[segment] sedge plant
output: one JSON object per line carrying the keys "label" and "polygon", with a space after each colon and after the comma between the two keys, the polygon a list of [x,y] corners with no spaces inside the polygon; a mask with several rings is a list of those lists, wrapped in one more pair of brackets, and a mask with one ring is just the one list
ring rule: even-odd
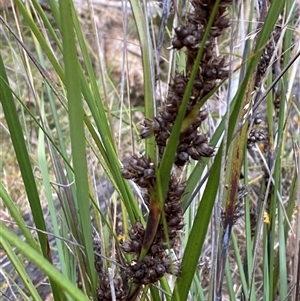
{"label": "sedge plant", "polygon": [[[1,118],[3,146],[11,145],[12,154],[1,154],[14,161],[20,173],[20,188],[29,206],[30,225],[16,203],[10,185],[3,175],[8,166],[3,163],[0,190],[3,212],[8,212],[10,222],[1,219],[0,238],[1,251],[14,272],[9,272],[1,264],[2,295],[9,299],[42,300],[46,298],[33,278],[28,265],[34,266],[55,300],[250,300],[298,300],[300,292],[299,149],[299,77],[299,1],[288,0],[252,2],[221,0],[162,1],[155,20],[148,11],[154,8],[144,1],[122,1],[123,49],[120,83],[109,76],[109,62],[104,62],[100,39],[92,42],[87,38],[78,8],[71,0],[48,1],[47,5],[36,0],[28,1],[14,0],[11,9],[0,14],[2,47],[0,54],[0,98],[3,112]],[[142,106],[134,106],[130,95],[127,58],[128,19],[133,20],[141,58],[143,90]],[[92,34],[98,38],[97,19],[93,1],[87,1]],[[160,90],[162,81],[167,83],[164,93]]]}

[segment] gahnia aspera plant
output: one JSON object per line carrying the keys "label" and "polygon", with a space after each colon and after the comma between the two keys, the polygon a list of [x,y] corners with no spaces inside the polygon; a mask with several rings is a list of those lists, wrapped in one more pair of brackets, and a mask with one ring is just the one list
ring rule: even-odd
{"label": "gahnia aspera plant", "polygon": [[[151,2],[131,0],[114,2],[122,11],[118,38],[108,36],[116,24],[116,19],[107,25],[99,24],[99,1],[83,1],[79,4],[70,0],[28,1],[14,0],[1,10],[0,98],[2,106],[1,121],[1,140],[3,151],[0,189],[1,205],[0,249],[2,258],[0,271],[1,297],[5,300],[164,300],[173,301],[196,300],[300,300],[300,179],[299,174],[300,110],[299,42],[300,2],[292,0],[265,1],[193,0],[186,2],[165,0],[156,5]],[[142,100],[132,91],[129,62],[129,34],[134,35],[141,57]],[[114,62],[106,60],[102,36],[121,42],[122,47],[113,59],[120,62],[119,70],[109,71]],[[12,166],[21,172],[18,187],[29,207],[24,212],[16,202],[14,179],[7,180],[7,173]]]}

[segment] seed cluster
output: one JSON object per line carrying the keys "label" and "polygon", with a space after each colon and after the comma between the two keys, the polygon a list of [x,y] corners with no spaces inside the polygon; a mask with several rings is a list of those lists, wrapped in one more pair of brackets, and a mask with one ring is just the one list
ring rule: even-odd
{"label": "seed cluster", "polygon": [[257,110],[254,114],[253,119],[253,123],[251,122],[249,126],[249,131],[247,142],[247,146],[248,150],[251,150],[257,142],[258,143],[263,142],[263,143],[267,142],[267,136],[265,128],[266,126],[265,117],[262,117],[262,114],[258,111]]}
{"label": "seed cluster", "polygon": [[163,257],[149,255],[144,256],[146,257],[140,262],[133,262],[131,266],[127,270],[127,274],[129,278],[131,278],[133,283],[146,285],[152,283],[156,282],[167,273],[171,274],[178,275],[180,271],[179,266],[176,262],[174,262],[167,256],[161,256]]}
{"label": "seed cluster", "polygon": [[101,250],[100,241],[94,239],[95,269],[96,269],[99,280],[99,284],[97,288],[97,300],[100,301],[111,301],[112,299],[112,289],[114,290],[115,298],[116,301],[120,301],[125,300],[126,294],[126,293],[123,287],[123,282],[121,277],[117,277],[116,275],[112,281],[110,281],[107,271],[106,273],[104,270],[102,258],[98,255],[101,254]]}
{"label": "seed cluster", "polygon": [[259,129],[253,128],[250,132],[247,143],[247,148],[249,149],[253,148],[254,144],[258,142],[265,141],[266,139],[266,135],[264,130],[263,129]]}
{"label": "seed cluster", "polygon": [[[190,157],[195,160],[199,160],[203,157],[211,157],[214,153],[214,148],[208,144],[208,141],[206,137],[198,132],[198,129],[202,122],[206,117],[207,115],[205,111],[200,111],[198,116],[195,121],[185,132],[180,135],[180,142],[177,149],[175,160],[175,165],[179,166],[183,166],[189,161]],[[147,119],[144,121],[141,136],[143,139],[146,136],[142,135],[143,132],[152,133],[153,132],[155,136],[157,145],[158,145],[160,154],[162,155],[165,146],[169,137],[171,129],[173,125],[173,119],[171,122],[170,113],[167,108],[174,110],[174,106],[166,106],[166,110],[159,113],[153,122]]]}
{"label": "seed cluster", "polygon": [[[99,286],[97,290],[97,299],[100,301],[112,301],[111,284],[108,276],[104,276],[100,278]],[[115,295],[115,299],[116,301],[120,301],[125,300],[126,295],[122,288],[122,282],[121,278],[117,278],[113,279],[113,287]]]}
{"label": "seed cluster", "polygon": [[[215,87],[217,79],[225,79],[228,75],[228,70],[224,67],[226,67],[224,58],[221,56],[217,56],[215,50],[216,43],[215,38],[221,35],[224,30],[229,26],[229,19],[224,16],[227,6],[232,1],[221,1],[213,24],[209,33],[209,37],[206,42],[202,59],[200,65],[201,67],[198,73],[196,81],[198,82],[198,88],[200,93],[199,97],[202,97]],[[193,0],[191,2],[193,6],[193,10],[187,15],[187,24],[178,26],[175,30],[175,35],[172,41],[172,45],[174,49],[180,49],[186,46],[187,52],[187,69],[190,71],[193,65],[208,22],[214,5],[214,1],[209,1]]]}
{"label": "seed cluster", "polygon": [[211,260],[209,256],[203,256],[200,260],[198,264],[198,267],[200,271],[200,275],[199,275],[201,280],[201,284],[204,290],[207,291],[209,284],[211,280],[210,278],[211,274],[211,270],[212,264]]}
{"label": "seed cluster", "polygon": [[266,46],[264,49],[259,61],[256,72],[255,83],[255,87],[259,87],[260,86],[269,66],[271,59],[272,56],[274,52],[281,33],[281,28],[278,26],[276,26],[272,33],[272,35],[270,41]]}
{"label": "seed cluster", "polygon": [[256,206],[252,206],[250,210],[250,221],[251,231],[251,235],[252,239],[254,237],[257,225],[257,210]]}
{"label": "seed cluster", "polygon": [[155,172],[154,165],[151,161],[151,160],[144,157],[140,157],[140,158],[134,155],[133,155],[124,163],[124,167],[122,171],[122,175],[125,179],[129,179],[133,180],[136,184],[143,188],[147,188],[152,187],[155,179]]}
{"label": "seed cluster", "polygon": [[[179,50],[184,47],[186,48],[187,57],[186,68],[186,75],[179,73],[175,73],[173,83],[170,87],[166,99],[165,104],[161,112],[152,120],[147,119],[143,122],[140,134],[141,138],[145,139],[153,135],[159,148],[160,155],[162,155],[176,118],[189,78],[200,45],[209,19],[214,5],[214,1],[210,1],[192,0],[193,10],[187,15],[187,23],[179,25],[175,30],[175,35],[172,41],[173,48]],[[228,5],[232,1],[221,1],[212,27],[207,40],[205,46],[199,69],[193,84],[192,92],[186,110],[186,117],[191,111],[197,102],[215,88],[218,81],[228,77],[228,70],[223,56],[217,56],[215,51],[216,39],[229,25],[229,19],[224,16]],[[209,145],[206,137],[198,133],[198,129],[207,116],[206,110],[201,110],[191,126],[185,132],[181,133],[174,164],[177,166],[184,166],[190,159],[199,160],[203,157],[211,157],[214,153],[214,148]]]}
{"label": "seed cluster", "polygon": [[[167,273],[178,275],[180,271],[180,268],[178,263],[170,258],[170,257],[166,249],[173,248],[176,244],[178,236],[178,231],[184,227],[180,200],[185,191],[185,186],[179,183],[175,177],[171,177],[167,197],[164,206],[164,216],[166,221],[167,229],[165,229],[162,222],[159,224],[156,235],[150,248],[143,260],[139,261],[134,261],[127,267],[126,272],[127,277],[134,283],[141,284],[148,284],[156,282],[156,281]],[[122,247],[125,253],[132,253],[137,259],[141,250],[145,234],[145,229],[140,222],[136,222],[128,233],[130,240],[122,242]],[[137,174],[133,172],[133,168],[137,162],[148,163],[144,165],[144,170],[147,170],[152,165],[151,161],[143,157],[139,158],[132,155],[132,159],[128,161],[123,170],[122,174],[131,179],[138,184]],[[152,177],[147,185],[141,186],[141,187],[150,189],[144,194],[144,199],[147,206],[150,207],[150,197],[148,193],[151,191],[151,186],[156,178]],[[143,174],[141,169],[136,168],[140,174]],[[129,175],[133,176],[130,178]]]}
{"label": "seed cluster", "polygon": [[[163,109],[152,121],[148,119],[144,120],[140,134],[141,138],[147,138],[154,134],[157,146],[158,145],[160,157],[162,155],[176,118],[187,83],[186,77],[182,74],[176,74],[174,81],[170,88],[168,96]],[[180,135],[180,141],[177,150],[174,164],[177,166],[183,166],[188,162],[191,157],[194,160],[199,160],[203,157],[211,157],[214,153],[214,148],[208,144],[207,138],[203,135],[199,133],[198,129],[206,118],[207,114],[205,110],[201,110],[194,122],[187,130]],[[186,115],[190,113],[195,103],[195,98],[192,97],[188,105]],[[197,85],[196,81],[193,86]]]}
{"label": "seed cluster", "polygon": [[[122,300],[125,291],[124,286],[128,285],[127,280],[140,286],[155,283],[167,273],[175,275],[180,275],[180,263],[171,256],[170,248],[176,251],[180,232],[184,226],[181,199],[185,192],[185,186],[172,174],[169,183],[168,190],[156,233],[149,249],[146,241],[149,228],[144,228],[143,224],[137,220],[128,231],[128,240],[122,241],[121,246],[124,253],[129,253],[132,259],[130,263],[126,263],[124,267],[125,283],[118,279],[114,279],[114,285],[118,294],[117,300]],[[225,17],[226,7],[231,1],[223,0],[219,6],[214,22],[205,45],[203,54],[187,105],[185,116],[194,116],[188,128],[180,134],[179,141],[174,160],[174,165],[181,167],[188,163],[190,159],[199,160],[203,157],[210,157],[214,155],[214,148],[208,142],[206,135],[202,134],[199,129],[207,116],[206,110],[200,110],[195,115],[195,107],[202,98],[214,89],[219,81],[229,76],[225,59],[221,56],[217,56],[215,51],[216,39],[229,25],[229,19]],[[185,74],[176,72],[161,110],[152,120],[148,119],[143,120],[140,136],[144,140],[154,135],[160,159],[162,157],[176,119],[187,85],[193,65],[214,5],[215,1],[191,0],[193,8],[187,16],[187,22],[175,28],[175,35],[172,41],[172,47],[178,51],[185,46],[187,54],[186,69]],[[157,195],[156,186],[156,167],[150,159],[143,156],[133,155],[123,163],[122,176],[126,179],[131,180],[141,187],[144,194],[144,200],[150,211],[153,210],[151,217],[155,218],[155,200],[152,195]],[[98,290],[99,299],[109,300],[111,283],[105,274],[98,272],[101,283]],[[141,251],[147,245],[147,254],[140,260]]]}

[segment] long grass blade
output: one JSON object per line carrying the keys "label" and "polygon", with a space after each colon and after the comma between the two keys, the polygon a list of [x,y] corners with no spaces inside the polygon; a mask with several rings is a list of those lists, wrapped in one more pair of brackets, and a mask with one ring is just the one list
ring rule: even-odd
{"label": "long grass blade", "polygon": [[67,93],[71,143],[76,191],[76,208],[79,213],[79,219],[81,224],[82,238],[81,238],[85,248],[85,260],[92,287],[86,290],[89,295],[90,289],[94,294],[96,286],[96,276],[94,264],[93,244],[91,235],[92,231],[90,220],[90,209],[87,166],[86,155],[84,125],[84,115],[83,106],[81,98],[81,93],[79,71],[79,64],[76,51],[75,36],[72,14],[75,12],[72,9],[73,3],[70,1],[60,1],[60,9],[62,29],[63,45],[63,52],[65,68],[65,81]]}
{"label": "long grass blade", "polygon": [[[60,292],[64,291],[68,293],[74,300],[81,301],[86,301],[90,300],[86,295],[65,277],[47,260],[40,254],[23,241],[15,234],[11,231],[4,225],[1,230],[1,234],[0,239],[1,244],[6,242],[13,246],[17,247],[18,250],[27,257],[30,261],[41,269],[44,273],[48,275],[51,281],[55,282],[56,285],[60,287]],[[61,300],[56,297],[55,301],[56,300]]]}

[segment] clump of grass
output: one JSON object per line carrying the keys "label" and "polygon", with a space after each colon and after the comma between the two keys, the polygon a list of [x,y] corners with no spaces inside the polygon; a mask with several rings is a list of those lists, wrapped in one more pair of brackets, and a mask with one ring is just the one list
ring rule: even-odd
{"label": "clump of grass", "polygon": [[[144,119],[137,122],[132,116],[135,109],[125,100],[133,97],[125,87],[126,75],[125,61],[117,74],[121,74],[120,93],[107,75],[101,52],[91,54],[72,1],[48,1],[51,18],[36,0],[26,4],[16,0],[13,12],[16,27],[1,16],[2,32],[12,40],[9,49],[24,71],[22,86],[14,85],[20,76],[10,73],[8,53],[1,51],[0,70],[0,94],[6,127],[13,145],[37,236],[29,230],[15,203],[15,196],[4,181],[0,188],[0,193],[4,206],[18,226],[26,241],[21,240],[10,228],[3,224],[0,235],[1,246],[18,274],[18,281],[3,268],[3,275],[14,288],[10,291],[27,299],[41,300],[45,298],[30,279],[30,272],[15,253],[14,248],[48,277],[54,300],[219,300],[223,299],[268,300],[297,300],[299,293],[298,244],[290,247],[293,238],[299,238],[299,216],[297,212],[299,188],[298,165],[290,167],[287,163],[298,162],[297,137],[290,132],[287,121],[295,100],[291,93],[296,76],[299,52],[294,27],[299,17],[294,12],[297,4],[293,1],[273,1],[269,4],[243,6],[229,1],[215,1],[193,0],[183,9],[164,1],[157,39],[148,17],[145,3],[130,0],[132,17],[135,22],[142,55],[143,79]],[[161,55],[165,32],[170,34],[168,67],[169,75],[168,87],[160,106],[155,97]],[[212,131],[209,103],[213,97],[226,98],[226,111]],[[120,148],[124,129],[133,127],[130,140],[133,152],[120,164],[120,158],[129,150]],[[114,189],[101,199],[97,183],[104,173]],[[124,37],[122,58],[126,59],[126,36],[128,12],[124,6]],[[49,231],[43,212],[45,202],[49,209],[53,230]],[[30,110],[26,104],[23,85],[36,109]],[[29,124],[33,125],[37,145],[31,145]],[[92,162],[86,159],[91,158],[102,170],[91,173]],[[257,109],[263,102],[266,111],[257,115]],[[287,173],[292,181],[282,186]],[[55,248],[49,248],[54,236]],[[116,136],[116,119],[120,126]],[[96,18],[90,9],[92,23]],[[294,257],[288,248],[295,248]],[[237,53],[237,43],[243,51]],[[36,165],[41,175],[36,177]],[[291,136],[293,148],[288,147]],[[250,23],[243,27],[245,18]],[[13,43],[19,47],[15,52]],[[40,191],[42,186],[46,197]]]}

